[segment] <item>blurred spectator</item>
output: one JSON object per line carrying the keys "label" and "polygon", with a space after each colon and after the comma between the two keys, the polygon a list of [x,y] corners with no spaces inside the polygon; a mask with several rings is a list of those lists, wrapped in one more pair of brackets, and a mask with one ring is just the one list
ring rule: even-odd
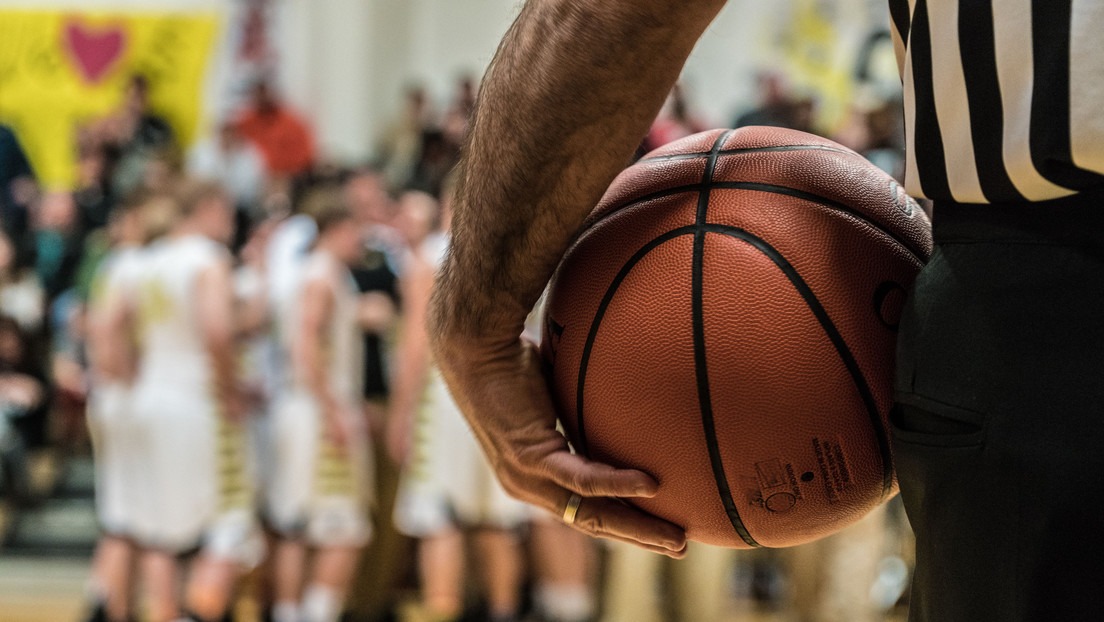
{"label": "blurred spectator", "polygon": [[45,294],[33,268],[25,262],[25,257],[21,257],[11,239],[0,231],[0,314],[11,318],[18,323],[21,329],[29,334],[34,334],[42,327],[45,305]]}
{"label": "blurred spectator", "polygon": [[186,167],[189,175],[198,179],[220,182],[230,194],[239,212],[244,212],[255,218],[259,216],[257,212],[265,181],[265,161],[258,149],[245,140],[235,123],[225,122],[219,126],[217,134],[197,143],[189,154]]}
{"label": "blurred spectator", "polygon": [[257,82],[252,91],[251,103],[238,120],[238,127],[242,135],[256,146],[263,156],[269,173],[274,176],[290,177],[306,171],[315,160],[315,150],[314,139],[305,121],[296,113],[279,101],[268,82],[262,80]]}
{"label": "blurred spectator", "polygon": [[446,142],[451,148],[458,150],[461,145],[466,134],[470,119],[475,107],[477,92],[476,81],[470,76],[464,76],[458,80],[456,93],[452,102],[444,117],[441,128]]}
{"label": "blurred spectator", "polygon": [[692,114],[684,92],[680,84],[675,83],[664,107],[659,116],[653,124],[645,141],[644,150],[649,151],[692,134],[703,131],[707,128],[706,124]]}
{"label": "blurred spectator", "polygon": [[129,80],[121,106],[113,113],[95,124],[92,129],[92,137],[106,148],[107,167],[112,180],[112,189],[116,196],[124,196],[143,183],[146,168],[145,164],[152,154],[167,149],[175,148],[176,142],[173,131],[166,119],[150,110],[149,97],[150,83],[144,75],[136,74]]}
{"label": "blurred spectator", "polygon": [[82,253],[83,240],[77,222],[76,205],[71,194],[65,192],[55,191],[46,194],[36,207],[33,219],[33,242],[35,253],[35,269],[47,295],[47,299],[51,300],[70,286]]}
{"label": "blurred spectator", "polygon": [[422,136],[421,156],[415,169],[414,175],[406,187],[410,189],[424,192],[434,196],[440,196],[444,179],[455,166],[459,156],[458,148],[451,144],[442,131],[436,130],[426,130]]}
{"label": "blurred spectator", "polygon": [[77,206],[81,228],[88,231],[104,227],[107,223],[114,203],[108,168],[109,164],[105,146],[91,141],[78,139],[78,172],[77,187],[73,194],[73,198]]}
{"label": "blurred spectator", "polygon": [[811,132],[812,124],[812,114],[815,108],[815,101],[810,97],[795,98],[791,93],[783,76],[779,72],[765,71],[758,76],[759,103],[757,108],[739,115],[733,122],[733,127],[737,128],[751,125],[781,127]]}
{"label": "blurred spectator", "polygon": [[421,86],[407,88],[403,110],[398,118],[385,130],[379,149],[379,157],[384,175],[390,187],[398,188],[407,186],[413,178],[421,155],[423,134],[431,127],[430,112],[425,91]]}
{"label": "blurred spectator", "polygon": [[0,470],[6,490],[18,501],[27,501],[31,493],[25,453],[29,446],[36,444],[35,434],[30,430],[35,427],[47,398],[46,385],[43,375],[34,363],[27,335],[13,318],[0,315]]}
{"label": "blurred spectator", "polygon": [[34,174],[29,162],[13,130],[5,125],[0,124],[0,221],[7,232],[18,237],[26,231],[27,221],[26,211],[33,193],[34,185]]}
{"label": "blurred spectator", "polygon": [[867,143],[861,153],[877,166],[899,180],[904,180],[905,165],[904,125],[903,110],[900,100],[886,100],[869,110],[866,116]]}

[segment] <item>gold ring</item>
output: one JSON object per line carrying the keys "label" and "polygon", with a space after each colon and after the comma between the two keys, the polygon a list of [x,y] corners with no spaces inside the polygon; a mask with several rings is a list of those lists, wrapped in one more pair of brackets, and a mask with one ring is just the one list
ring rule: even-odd
{"label": "gold ring", "polygon": [[562,517],[565,524],[570,525],[574,524],[580,506],[583,499],[579,494],[572,493],[568,501]]}

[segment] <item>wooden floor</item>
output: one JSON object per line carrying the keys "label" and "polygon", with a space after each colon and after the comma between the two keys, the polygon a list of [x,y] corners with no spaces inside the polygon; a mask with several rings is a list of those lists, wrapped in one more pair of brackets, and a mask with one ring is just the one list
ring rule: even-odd
{"label": "wooden floor", "polygon": [[[84,613],[85,588],[88,580],[89,564],[88,560],[19,558],[0,555],[0,622],[78,622]],[[797,622],[793,617],[784,613],[769,613],[755,612],[746,607],[735,610],[725,622]],[[254,616],[240,616],[238,622],[253,622]],[[903,622],[903,618],[888,618],[885,622]]]}

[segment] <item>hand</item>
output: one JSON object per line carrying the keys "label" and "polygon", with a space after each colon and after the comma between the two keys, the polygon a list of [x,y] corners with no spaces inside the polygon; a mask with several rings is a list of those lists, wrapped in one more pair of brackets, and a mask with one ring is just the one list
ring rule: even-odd
{"label": "hand", "polygon": [[396,314],[395,306],[390,297],[378,291],[371,291],[360,295],[358,303],[358,317],[361,328],[366,331],[374,333],[382,333],[389,329],[395,318]]}
{"label": "hand", "polygon": [[360,432],[360,415],[349,408],[339,405],[327,407],[324,417],[324,432],[328,440],[339,450],[343,452],[349,449],[352,439]]}
{"label": "hand", "polygon": [[516,497],[561,516],[573,492],[583,497],[573,527],[587,534],[635,544],[652,551],[677,558],[685,554],[686,537],[683,529],[622,502],[622,498],[653,497],[659,485],[652,477],[638,470],[614,468],[571,453],[565,439],[556,429],[556,418],[535,346],[519,339],[505,345],[491,346],[456,337],[438,334],[434,344],[437,360],[456,400],[460,405],[505,489]]}
{"label": "hand", "polygon": [[389,456],[395,463],[401,466],[405,465],[409,457],[413,442],[413,414],[393,412],[388,418],[386,433],[386,443]]}

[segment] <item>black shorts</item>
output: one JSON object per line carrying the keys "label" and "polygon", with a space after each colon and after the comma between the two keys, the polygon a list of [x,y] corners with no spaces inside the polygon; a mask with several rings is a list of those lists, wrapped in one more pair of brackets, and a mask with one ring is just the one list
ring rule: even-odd
{"label": "black shorts", "polygon": [[897,404],[892,414],[895,458],[904,503],[917,538],[917,563],[910,620],[916,622],[1104,621],[1104,195],[1088,195],[1036,204],[983,206],[935,205],[935,254],[916,282],[901,325],[897,361]]}

